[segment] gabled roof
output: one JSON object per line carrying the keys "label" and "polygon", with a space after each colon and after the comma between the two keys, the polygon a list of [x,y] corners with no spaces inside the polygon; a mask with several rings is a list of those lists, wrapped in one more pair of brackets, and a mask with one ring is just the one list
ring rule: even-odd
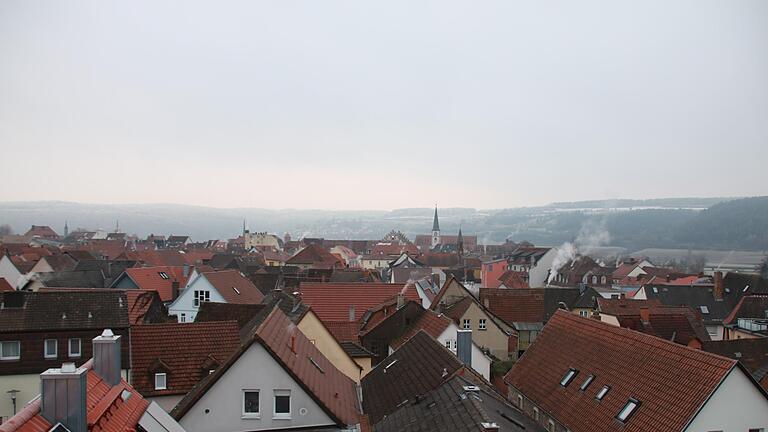
{"label": "gabled roof", "polygon": [[340,264],[339,259],[321,246],[313,243],[304,248],[286,261],[286,264],[293,265],[297,265],[302,264],[311,265],[318,268],[332,268]]}
{"label": "gabled roof", "polygon": [[130,325],[145,324],[168,321],[168,312],[156,291],[125,290],[129,320]]}
{"label": "gabled roof", "polygon": [[45,260],[45,261],[52,269],[52,271],[56,272],[73,270],[77,263],[75,259],[66,254],[59,254],[57,255],[53,255],[41,257],[41,260]]}
{"label": "gabled roof", "polygon": [[260,303],[264,297],[257,287],[237,270],[225,270],[221,271],[205,272],[200,275],[208,280],[228,303],[233,303],[242,304],[246,303],[255,304]]}
{"label": "gabled roof", "polygon": [[15,290],[12,285],[11,286],[5,278],[0,278],[0,292],[11,291],[15,291]]}
{"label": "gabled roof", "polygon": [[597,306],[600,313],[614,316],[627,315],[639,315],[641,308],[659,307],[663,304],[657,299],[646,299],[648,300],[626,298],[610,299],[601,296],[597,298]]}
{"label": "gabled roof", "polygon": [[636,314],[623,314],[617,317],[620,327],[628,328],[684,345],[687,345],[695,339],[700,342],[709,341],[710,337],[698,314],[687,306],[676,307],[664,306],[656,306],[647,309],[647,321],[643,319],[641,310]]}
{"label": "gabled roof", "polygon": [[414,399],[410,399],[373,426],[375,432],[412,432],[429,430],[459,432],[479,432],[488,430],[486,426],[496,425],[500,431],[514,432],[531,431],[544,431],[544,429],[507,402],[487,384],[469,380],[462,376],[454,376],[433,390]]}
{"label": "gabled roof", "polygon": [[417,395],[423,395],[436,388],[465,366],[456,356],[424,331],[419,331],[408,340],[398,349],[372,369],[361,381],[364,410],[374,424],[386,415],[395,412],[400,404],[407,400],[414,400]]}
{"label": "gabled roof", "polygon": [[529,288],[529,283],[525,280],[524,275],[526,273],[510,270],[506,270],[498,279],[506,288],[510,289]]}
{"label": "gabled roof", "polygon": [[545,291],[542,289],[489,289],[480,288],[480,295],[481,303],[483,304],[496,315],[509,324],[516,323],[524,323],[545,322],[545,301],[544,303]]}
{"label": "gabled roof", "polygon": [[337,369],[289,320],[277,306],[269,314],[256,328],[251,335],[229,359],[211,375],[197,384],[177,405],[171,413],[174,418],[181,419],[188,411],[229,369],[253,343],[260,343],[274,359],[338,425],[354,425],[358,423],[360,414],[356,385],[353,381]]}
{"label": "gabled roof", "polygon": [[239,328],[243,328],[258,314],[267,306],[263,304],[239,304],[208,302],[202,302],[195,317],[195,322],[206,322],[229,321],[233,320],[237,322]]}
{"label": "gabled roof", "polygon": [[[88,427],[88,431],[119,432],[142,429],[139,425],[141,418],[151,405],[141,395],[123,379],[116,385],[111,386],[102,380],[92,368],[94,362],[90,360],[81,367],[88,369],[86,391],[86,407]],[[54,426],[41,415],[41,399],[37,397],[13,417],[0,426],[0,432],[49,432]],[[129,393],[129,397],[125,397],[125,392]]]}
{"label": "gabled roof", "polygon": [[398,348],[404,343],[410,339],[416,334],[422,332],[426,332],[431,338],[438,338],[451,324],[452,320],[446,316],[429,310],[422,309],[420,314],[413,321],[410,325],[405,328],[403,334],[397,338],[392,340],[389,345],[394,349]]}
{"label": "gabled roof", "polygon": [[733,324],[740,318],[764,319],[768,318],[768,295],[748,295],[742,297],[737,304],[724,320],[724,324]]}
{"label": "gabled roof", "polygon": [[764,376],[755,376],[755,373],[764,369],[768,364],[768,338],[744,338],[740,339],[711,341],[706,341],[702,343],[702,349],[706,351],[739,361],[754,376],[756,380],[760,380]]}
{"label": "gabled roof", "polygon": [[663,305],[676,306],[687,305],[697,310],[701,310],[702,306],[706,307],[707,314],[702,312],[702,319],[707,323],[721,323],[729,314],[736,305],[743,294],[740,290],[726,289],[723,294],[723,300],[719,300],[715,299],[712,286],[680,286],[658,285],[644,285],[643,289],[648,299],[658,299]]}
{"label": "gabled roof", "polygon": [[303,303],[311,307],[317,316],[327,324],[327,321],[349,321],[349,314],[350,306],[354,306],[354,321],[359,321],[366,311],[396,296],[402,292],[408,300],[421,301],[413,284],[356,283],[327,283],[301,282],[299,290],[301,299]]}
{"label": "gabled roof", "polygon": [[364,358],[375,357],[375,354],[369,351],[358,344],[353,342],[339,342],[340,345],[348,355],[352,358]]}
{"label": "gabled roof", "polygon": [[184,276],[184,266],[156,266],[154,267],[135,267],[126,269],[124,274],[128,277],[137,285],[140,290],[150,290],[157,291],[163,301],[170,301],[174,300],[173,293],[173,286],[174,282],[178,283],[178,287],[179,291],[185,287],[190,273],[191,269],[187,268],[188,275]]}
{"label": "gabled roof", "polygon": [[[131,330],[131,346],[132,364],[131,373],[133,386],[145,396],[156,396],[178,394],[185,394],[212,370],[225,362],[240,347],[239,328],[236,321],[152,324],[134,326]],[[154,372],[167,372],[167,390],[154,390]],[[163,364],[162,370],[153,368],[158,362]]]}
{"label": "gabled roof", "polygon": [[24,292],[20,291],[0,293],[0,333],[7,332],[58,330],[103,329],[105,328],[120,329],[129,327],[126,296],[122,291],[94,290],[61,290],[43,292]]}
{"label": "gabled roof", "polygon": [[36,225],[32,225],[31,227],[24,235],[28,237],[56,238],[60,236],[49,226],[45,225],[41,226]]}
{"label": "gabled roof", "polygon": [[[734,367],[736,361],[690,348],[637,332],[575,315],[564,311],[558,311],[549,321],[537,339],[505,377],[505,381],[566,427],[574,431],[619,431],[684,430],[686,426]],[[624,425],[614,419],[631,397],[641,402],[639,408]],[[578,371],[570,384],[564,386],[559,384],[570,368]],[[611,388],[599,403],[594,397],[605,384]],[[585,392],[579,389],[590,374],[595,377]]]}

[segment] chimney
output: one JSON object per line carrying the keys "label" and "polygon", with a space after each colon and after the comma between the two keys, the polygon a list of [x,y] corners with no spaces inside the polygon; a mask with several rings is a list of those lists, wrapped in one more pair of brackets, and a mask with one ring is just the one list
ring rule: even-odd
{"label": "chimney", "polygon": [[722,271],[714,271],[714,284],[713,293],[714,299],[718,301],[722,301],[723,299],[724,288],[723,287],[723,275]]}
{"label": "chimney", "polygon": [[86,396],[88,370],[82,367],[77,369],[74,363],[66,362],[60,369],[52,368],[47,370],[41,374],[41,415],[53,425],[60,423],[72,432],[87,432],[87,394]]}
{"label": "chimney", "polygon": [[639,311],[640,313],[641,321],[644,323],[649,323],[650,321],[650,312],[648,307],[641,307]]}
{"label": "chimney", "polygon": [[184,278],[188,278],[189,277],[190,267],[188,263],[184,263],[182,267],[182,273]]}
{"label": "chimney", "polygon": [[113,386],[119,383],[121,379],[121,336],[115,334],[109,329],[105,329],[101,335],[93,339],[93,371],[102,378],[108,385]]}
{"label": "chimney", "polygon": [[398,310],[404,306],[405,302],[405,296],[403,293],[399,293],[397,296],[397,308]]}
{"label": "chimney", "polygon": [[354,304],[350,304],[349,307],[349,314],[348,319],[349,317],[349,322],[354,322],[355,320],[355,306]]}
{"label": "chimney", "polygon": [[457,355],[462,362],[468,366],[472,365],[471,359],[472,355],[472,331],[470,330],[459,329],[457,332]]}
{"label": "chimney", "polygon": [[171,288],[172,292],[172,300],[176,300],[178,298],[180,285],[179,281],[174,279],[172,282]]}

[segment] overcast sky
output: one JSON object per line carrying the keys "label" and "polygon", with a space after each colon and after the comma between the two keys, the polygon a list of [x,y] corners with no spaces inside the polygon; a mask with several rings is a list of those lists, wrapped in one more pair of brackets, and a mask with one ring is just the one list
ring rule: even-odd
{"label": "overcast sky", "polygon": [[53,199],[97,203],[180,203],[226,207],[385,209],[418,206],[513,207],[583,199],[765,195],[768,190],[768,1],[461,1],[209,1],[50,2],[2,0],[0,12],[0,201]]}

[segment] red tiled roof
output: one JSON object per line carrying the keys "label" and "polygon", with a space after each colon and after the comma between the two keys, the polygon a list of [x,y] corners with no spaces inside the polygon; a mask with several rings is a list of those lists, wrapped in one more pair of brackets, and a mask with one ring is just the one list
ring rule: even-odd
{"label": "red tiled roof", "polygon": [[125,290],[127,304],[129,324],[131,325],[142,324],[146,315],[150,311],[153,301],[160,301],[159,294],[153,291],[149,292],[138,290]]}
{"label": "red tiled roof", "polygon": [[648,308],[648,321],[643,321],[640,311],[636,314],[628,313],[619,315],[618,320],[621,327],[632,329],[687,346],[694,338],[700,342],[709,341],[710,337],[699,315],[689,306],[656,306]]}
{"label": "red tiled roof", "polygon": [[597,298],[598,311],[605,314],[614,316],[627,315],[635,315],[639,316],[641,308],[658,307],[663,306],[660,300],[656,299],[648,299],[644,300],[627,298],[610,299],[601,297]]}
{"label": "red tiled roof", "polygon": [[5,278],[0,278],[0,292],[9,291],[15,291],[12,285],[11,286]]}
{"label": "red tiled roof", "polygon": [[[149,405],[148,401],[124,380],[114,386],[109,386],[91,369],[93,361],[89,360],[82,367],[90,369],[87,374],[87,414],[88,430],[94,432],[121,432],[139,429],[138,422]],[[47,432],[54,426],[40,414],[41,402],[39,398],[22,409],[17,415],[0,425],[0,432]],[[123,391],[131,392],[131,396],[124,400],[121,396]]]}
{"label": "red tiled roof", "polygon": [[[735,365],[736,361],[666,341],[658,338],[557,310],[536,340],[505,377],[505,382],[522,393],[542,410],[550,414],[560,423],[574,432],[683,430],[696,413]],[[642,404],[624,425],[614,419],[630,398],[636,398]],[[569,367],[579,371],[571,383],[564,387],[559,384]],[[605,384],[611,388],[601,401],[595,401],[595,395]],[[579,390],[587,375],[594,375],[594,380],[584,392]]]}
{"label": "red tiled roof", "polygon": [[301,282],[299,290],[302,302],[310,307],[322,321],[349,321],[350,306],[354,305],[354,320],[358,322],[366,311],[382,303],[404,291],[405,297],[409,300],[420,301],[417,290],[413,284],[356,283],[329,283]]}
{"label": "red tiled roof", "polygon": [[480,301],[484,305],[495,315],[510,324],[516,322],[527,322],[532,323],[545,321],[545,292],[541,289],[506,289],[480,288]]}
{"label": "red tiled roof", "polygon": [[436,313],[430,310],[423,310],[420,316],[416,318],[404,333],[399,337],[390,342],[390,346],[394,349],[398,348],[422,330],[435,339],[439,337],[451,324],[451,319],[444,315]]}
{"label": "red tiled roof", "polygon": [[359,343],[359,328],[360,324],[359,322],[341,321],[321,321],[338,342],[352,342]]}
{"label": "red tiled roof", "polygon": [[507,270],[506,272],[501,275],[498,279],[505,287],[510,289],[529,288],[529,283],[524,279],[525,272],[519,272],[511,270]]}
{"label": "red tiled roof", "polygon": [[[179,286],[179,290],[183,289],[186,285],[188,277],[184,276],[184,266],[155,266],[153,267],[139,267],[129,268],[125,270],[126,275],[142,290],[153,290],[158,292],[162,301],[174,301],[172,287],[174,281],[178,282]],[[161,273],[166,275],[166,278],[162,278]],[[191,268],[187,270],[191,273]]]}
{"label": "red tiled roof", "polygon": [[287,264],[291,265],[304,264],[311,265],[316,268],[333,268],[341,265],[338,258],[319,245],[313,243],[304,248],[286,261]]}
{"label": "red tiled roof", "polygon": [[261,303],[264,296],[252,282],[241,274],[238,270],[226,270],[220,271],[206,272],[202,274],[217,290],[228,303],[243,304],[252,304]]}
{"label": "red tiled roof", "polygon": [[[201,379],[209,374],[209,370],[214,369],[225,362],[240,347],[239,327],[236,321],[213,321],[207,322],[155,324],[139,325],[131,328],[132,361],[131,377],[134,387],[146,396],[155,396],[177,394],[185,394]],[[154,366],[160,363],[167,367],[167,390],[154,390]]]}
{"label": "red tiled roof", "polygon": [[398,256],[404,253],[415,255],[419,255],[419,248],[414,244],[408,244],[386,243],[379,243],[374,246],[372,253],[374,255],[381,254],[394,256]]}

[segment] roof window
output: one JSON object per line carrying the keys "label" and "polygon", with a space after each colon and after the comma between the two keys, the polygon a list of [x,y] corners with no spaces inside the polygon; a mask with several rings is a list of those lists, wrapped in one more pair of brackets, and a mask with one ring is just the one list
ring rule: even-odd
{"label": "roof window", "polygon": [[167,280],[169,279],[169,277],[167,273],[163,271],[159,272],[158,273],[158,274],[162,279]]}
{"label": "roof window", "polygon": [[581,391],[585,391],[593,381],[595,377],[593,376],[595,375],[589,375],[584,381],[581,385],[580,388]]}
{"label": "roof window", "polygon": [[640,402],[634,398],[630,398],[626,404],[622,409],[617,415],[616,418],[623,423],[626,423],[639,406]]}
{"label": "roof window", "polygon": [[578,372],[578,370],[571,368],[565,373],[565,374],[561,380],[560,383],[561,386],[566,387],[570,384],[570,382],[574,379]]}
{"label": "roof window", "polygon": [[601,389],[597,394],[595,398],[598,400],[602,400],[610,390],[610,386],[606,385],[605,386],[601,388]]}
{"label": "roof window", "polygon": [[235,292],[238,295],[242,294],[241,293],[237,288],[233,286],[232,288]]}
{"label": "roof window", "polygon": [[699,308],[703,314],[709,314],[709,310],[707,306],[703,305],[702,304]]}

